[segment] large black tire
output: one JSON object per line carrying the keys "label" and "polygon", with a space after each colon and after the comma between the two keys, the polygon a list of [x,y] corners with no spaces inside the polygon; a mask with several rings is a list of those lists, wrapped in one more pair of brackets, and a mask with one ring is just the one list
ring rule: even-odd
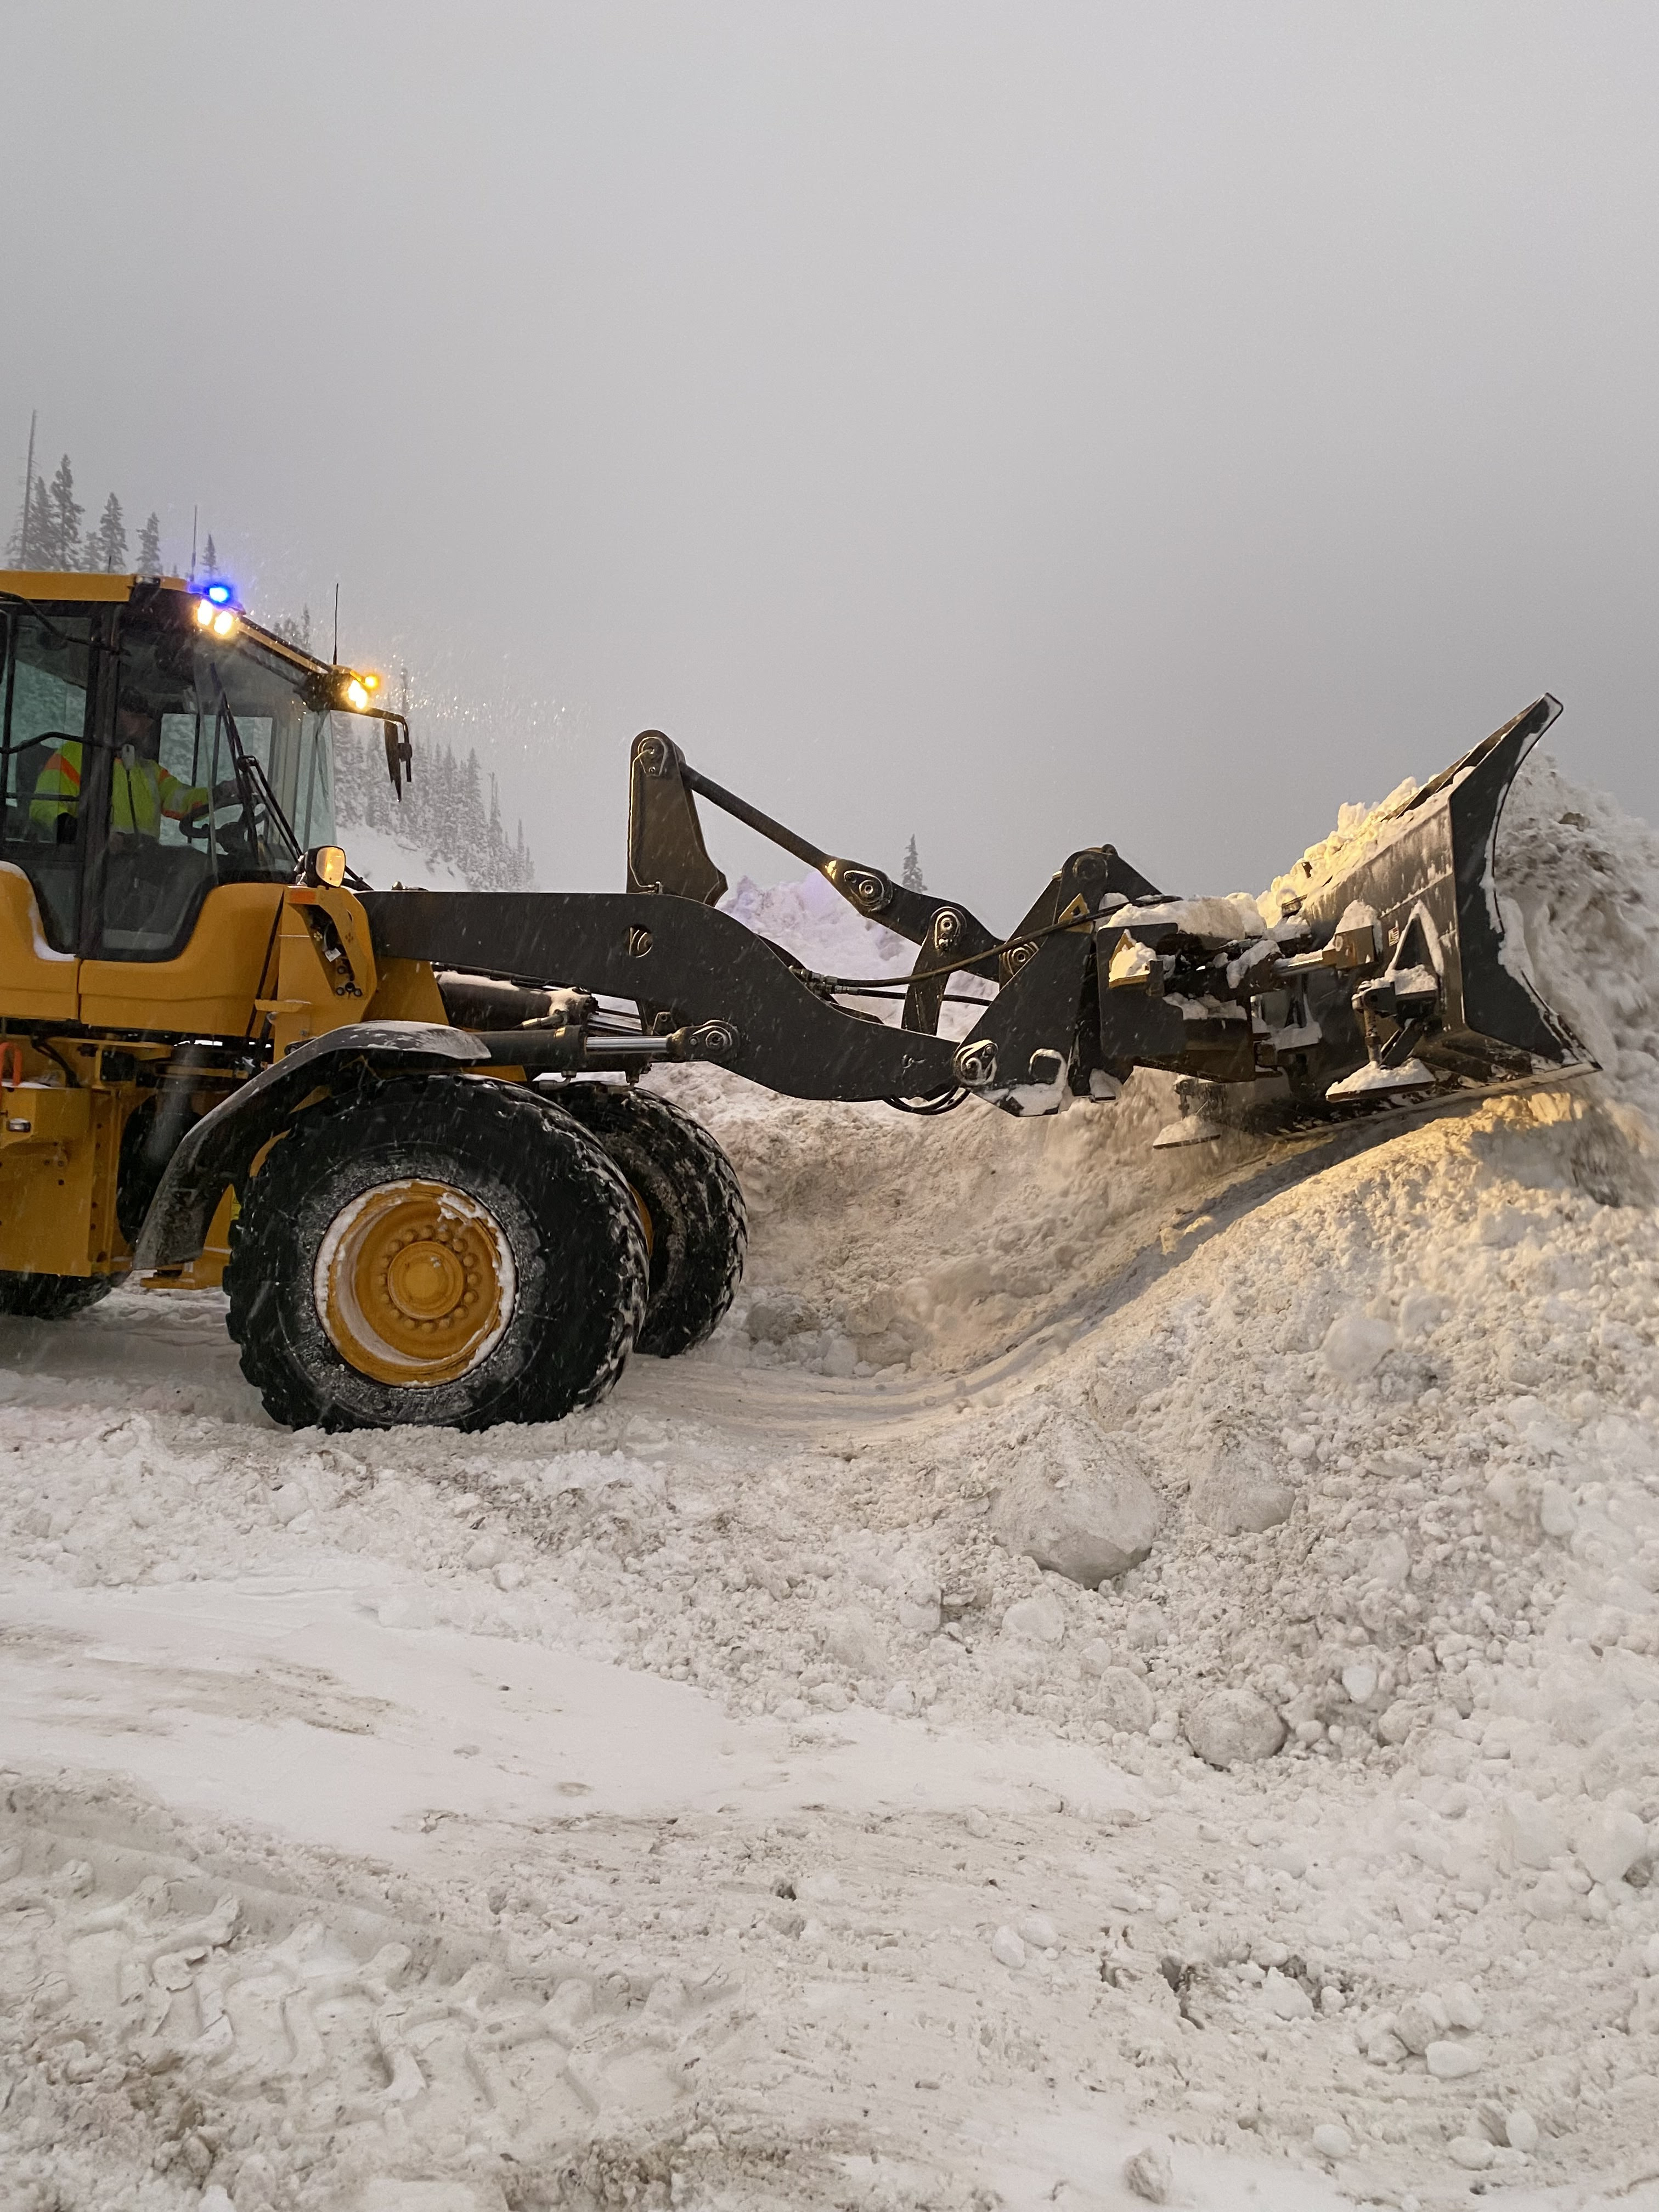
{"label": "large black tire", "polygon": [[580,1122],[625,1176],[649,1221],[650,1285],[646,1317],[635,1349],[659,1357],[673,1357],[707,1340],[729,1309],[741,1279],[747,1240],[746,1214],[738,1180],[723,1149],[701,1124],[659,1097],[614,1085],[569,1084],[553,1094],[558,1107]]}
{"label": "large black tire", "polygon": [[248,1188],[233,1231],[225,1283],[242,1370],[280,1424],[337,1429],[413,1424],[477,1429],[499,1423],[551,1421],[605,1395],[622,1372],[646,1308],[647,1252],[629,1186],[593,1140],[526,1090],[503,1082],[452,1075],[398,1076],[309,1109],[270,1152]]}
{"label": "large black tire", "polygon": [[115,1287],[118,1276],[81,1277],[0,1272],[0,1315],[52,1321],[70,1318],[99,1302]]}

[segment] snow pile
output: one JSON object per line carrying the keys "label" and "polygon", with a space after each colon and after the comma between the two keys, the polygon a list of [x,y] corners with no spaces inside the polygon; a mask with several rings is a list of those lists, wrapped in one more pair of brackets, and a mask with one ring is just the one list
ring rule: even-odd
{"label": "snow pile", "polygon": [[914,945],[860,915],[821,875],[816,873],[764,889],[744,875],[720,902],[721,908],[757,933],[782,946],[815,972],[859,978],[907,975],[915,959]]}
{"label": "snow pile", "polygon": [[1391,832],[1397,812],[1419,789],[1416,778],[1407,777],[1378,804],[1348,803],[1340,805],[1336,826],[1327,836],[1308,848],[1301,860],[1282,876],[1279,876],[1255,903],[1263,921],[1270,927],[1283,917],[1285,899],[1304,900],[1313,887],[1347,872]]}
{"label": "snow pile", "polygon": [[1507,929],[1518,921],[1540,990],[1573,1024],[1611,1079],[1606,1089],[1633,1103],[1659,1129],[1659,831],[1624,814],[1607,795],[1571,785],[1548,757],[1533,756],[1499,826],[1498,877]]}
{"label": "snow pile", "polygon": [[[9,1763],[0,1863],[0,2170],[42,2203],[500,2212],[551,2204],[1009,2206],[1144,2201],[1465,2205],[1471,2187],[1587,2184],[1650,2212],[1659,2047],[1659,1235],[1650,1116],[1659,1091],[1659,839],[1536,763],[1505,815],[1499,874],[1545,989],[1590,1040],[1607,1073],[1274,1150],[1237,1131],[1214,1146],[1153,1153],[1167,1079],[1035,1123],[967,1108],[939,1122],[778,1100],[707,1068],[660,1078],[728,1144],[751,1206],[751,1274],[715,1342],[680,1362],[637,1361],[607,1404],[548,1428],[291,1437],[270,1426],[237,1373],[217,1299],[118,1294],[70,1325],[2,1323],[0,1755]],[[872,974],[869,927],[827,890],[739,890],[767,931],[817,969]]]}

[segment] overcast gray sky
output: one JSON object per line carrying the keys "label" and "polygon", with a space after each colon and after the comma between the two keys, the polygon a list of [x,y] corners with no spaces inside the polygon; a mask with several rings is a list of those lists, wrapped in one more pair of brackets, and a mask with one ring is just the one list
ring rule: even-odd
{"label": "overcast gray sky", "polygon": [[[914,830],[929,878],[1006,925],[1073,845],[1109,840],[1172,888],[1257,887],[1330,824],[1337,805],[1435,770],[1547,687],[1567,703],[1554,743],[1564,767],[1658,817],[1654,602],[1659,582],[1659,11],[1650,4],[1060,4],[1055,0],[715,4],[57,4],[6,10],[0,432],[9,491],[36,405],[47,471],[67,449],[89,510],[114,487],[134,526],[154,504],[182,562],[194,501],[258,615],[322,608],[342,580],[344,658],[410,665],[422,686],[477,700],[510,806],[524,811],[544,885],[620,883],[628,738],[662,726],[706,769],[835,849],[895,867]],[[741,835],[720,842],[732,873],[759,855]]]}

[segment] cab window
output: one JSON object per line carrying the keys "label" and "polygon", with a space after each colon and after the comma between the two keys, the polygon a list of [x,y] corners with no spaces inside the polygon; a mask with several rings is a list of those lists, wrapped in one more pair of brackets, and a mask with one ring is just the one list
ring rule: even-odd
{"label": "cab window", "polygon": [[0,610],[0,646],[4,651],[0,685],[0,792],[3,796],[3,819],[0,823],[0,860],[22,869],[33,886],[46,939],[56,951],[76,951],[81,860],[79,790],[89,737],[88,717],[92,617],[46,613],[16,607]]}

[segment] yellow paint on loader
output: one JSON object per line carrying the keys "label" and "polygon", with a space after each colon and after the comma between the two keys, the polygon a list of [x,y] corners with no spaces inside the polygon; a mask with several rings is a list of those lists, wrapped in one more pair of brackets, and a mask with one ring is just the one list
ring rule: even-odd
{"label": "yellow paint on loader", "polygon": [[[276,879],[216,881],[204,892],[183,942],[167,957],[55,951],[31,874],[75,853],[82,901],[97,896],[97,866],[79,860],[86,823],[66,848],[42,836],[21,781],[6,790],[8,859],[0,859],[0,1275],[80,1278],[125,1274],[132,1253],[118,1217],[125,1137],[140,1139],[167,1100],[185,1100],[192,1120],[229,1095],[250,1070],[303,1042],[367,1018],[447,1022],[441,998],[428,963],[398,959],[377,968],[365,909],[349,889]],[[74,622],[112,624],[89,666],[119,672],[121,638],[163,627],[189,641],[196,595],[182,579],[0,571],[0,653],[9,650],[9,624],[35,619],[58,637]],[[327,709],[352,672],[322,663],[237,611],[237,634]],[[218,1285],[238,1202],[227,1185],[195,1259],[140,1279],[146,1288],[202,1288]],[[117,738],[113,702],[95,696],[103,676],[91,675],[69,729],[51,715],[46,725],[81,746],[84,761]],[[45,742],[0,727],[0,763]],[[0,711],[15,712],[1,681]]]}

